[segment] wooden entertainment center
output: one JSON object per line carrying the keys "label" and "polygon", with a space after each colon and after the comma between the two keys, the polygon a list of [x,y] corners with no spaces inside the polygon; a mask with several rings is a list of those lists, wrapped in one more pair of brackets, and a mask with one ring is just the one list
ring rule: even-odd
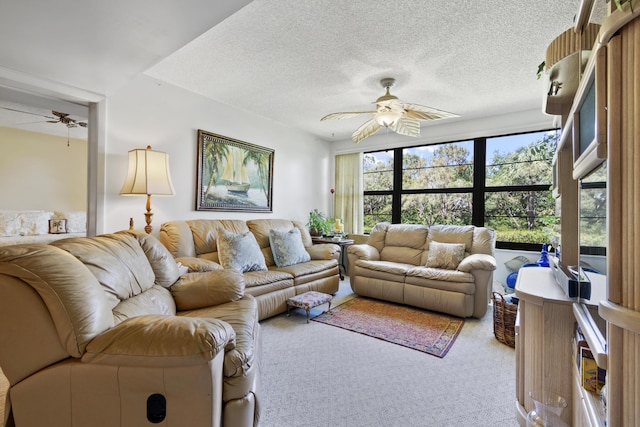
{"label": "wooden entertainment center", "polygon": [[[593,0],[583,0],[578,11],[575,26],[558,37],[547,49],[547,69],[545,76],[549,90],[543,103],[546,113],[559,116],[563,133],[555,158],[554,193],[561,211],[561,258],[564,265],[580,265],[579,215],[579,191],[582,181],[602,164],[606,163],[607,233],[606,258],[607,271],[600,290],[588,301],[577,302],[567,297],[548,268],[525,268],[519,272],[516,293],[520,298],[516,323],[516,409],[520,425],[526,425],[527,413],[535,408],[529,393],[555,392],[566,399],[567,407],[562,414],[562,421],[568,425],[617,427],[638,425],[640,418],[640,276],[636,271],[640,266],[640,158],[640,0],[620,1],[612,0],[606,4],[607,14],[599,27],[587,23],[593,7]],[[580,324],[599,367],[606,370],[606,410],[598,395],[583,389],[581,374],[577,371],[572,343],[576,323]]]}

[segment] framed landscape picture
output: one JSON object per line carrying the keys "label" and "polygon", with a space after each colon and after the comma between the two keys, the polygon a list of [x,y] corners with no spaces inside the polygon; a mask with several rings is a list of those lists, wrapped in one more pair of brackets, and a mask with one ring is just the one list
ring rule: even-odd
{"label": "framed landscape picture", "polygon": [[205,131],[198,130],[196,205],[196,211],[235,211],[258,212],[272,212],[272,193],[274,150]]}

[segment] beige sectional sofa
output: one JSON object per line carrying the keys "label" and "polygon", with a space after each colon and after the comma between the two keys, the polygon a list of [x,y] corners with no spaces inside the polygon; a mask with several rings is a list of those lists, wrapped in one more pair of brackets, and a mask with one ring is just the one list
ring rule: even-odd
{"label": "beige sectional sofa", "polygon": [[167,426],[257,426],[259,418],[259,389],[261,339],[256,298],[244,292],[244,276],[230,269],[186,274],[156,237],[133,232],[120,232],[91,238],[82,237],[59,240],[50,244],[30,244],[0,247],[0,365],[10,384],[9,394],[12,422],[21,427],[38,426],[136,426],[157,424]]}
{"label": "beige sectional sofa", "polygon": [[367,243],[352,245],[347,248],[350,282],[353,291],[359,295],[400,303],[463,317],[483,317],[487,310],[496,262],[494,257],[495,237],[493,230],[484,227],[439,225],[428,226],[418,225],[379,223],[372,229]]}
{"label": "beige sectional sofa", "polygon": [[[222,269],[225,262],[219,250],[220,240],[227,231],[242,235],[249,233],[255,238],[264,259],[264,269],[243,272],[246,292],[256,298],[260,320],[285,312],[287,308],[286,302],[288,298],[311,290],[331,294],[337,293],[339,286],[338,260],[340,253],[340,246],[332,244],[313,244],[309,233],[303,223],[283,219],[229,220],[198,219],[185,221],[173,221],[162,224],[160,231],[160,239],[177,261],[188,267],[192,271],[202,271]],[[284,266],[278,267],[270,241],[273,236],[271,231],[283,234],[295,232],[299,234],[309,260]],[[254,262],[245,263],[245,267],[252,267]]]}

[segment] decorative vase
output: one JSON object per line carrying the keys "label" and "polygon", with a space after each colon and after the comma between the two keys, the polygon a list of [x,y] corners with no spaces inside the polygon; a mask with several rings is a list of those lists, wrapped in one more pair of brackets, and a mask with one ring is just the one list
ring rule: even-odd
{"label": "decorative vase", "polygon": [[562,413],[567,404],[566,400],[562,396],[549,392],[544,392],[542,396],[537,399],[532,392],[528,392],[535,405],[535,409],[531,411],[527,414],[527,427],[536,427],[540,426],[547,427],[569,427],[561,418]]}
{"label": "decorative vase", "polygon": [[309,232],[312,237],[322,237],[323,233],[322,234],[322,230],[317,229],[313,228],[314,229],[310,229]]}
{"label": "decorative vase", "polygon": [[541,267],[550,267],[548,258],[547,245],[543,243],[542,248],[541,255],[537,262],[536,263]]}

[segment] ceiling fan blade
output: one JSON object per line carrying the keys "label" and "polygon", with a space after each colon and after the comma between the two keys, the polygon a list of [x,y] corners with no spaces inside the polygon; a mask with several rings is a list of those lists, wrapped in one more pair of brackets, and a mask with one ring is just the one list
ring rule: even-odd
{"label": "ceiling fan blade", "polygon": [[22,126],[35,124],[46,123],[46,121],[37,121],[33,122],[17,123],[14,125],[18,126]]}
{"label": "ceiling fan blade", "polygon": [[321,121],[332,119],[342,119],[354,117],[354,116],[364,114],[374,114],[377,112],[375,111],[363,111],[361,112],[338,112],[329,114],[320,119],[322,120]]}
{"label": "ceiling fan blade", "polygon": [[87,123],[85,122],[77,122],[77,126],[78,125],[82,127],[86,127],[85,128],[87,127]]}
{"label": "ceiling fan blade", "polygon": [[52,113],[56,116],[61,117],[59,118],[64,118],[70,115],[67,113],[63,113],[55,111],[52,111]]}
{"label": "ceiling fan blade", "polygon": [[408,104],[404,103],[404,108],[406,112],[405,115],[406,118],[421,120],[432,120],[444,118],[454,117],[458,117],[458,114],[451,113],[441,110],[416,104]]}
{"label": "ceiling fan blade", "polygon": [[420,136],[420,125],[418,120],[409,118],[405,116],[395,122],[393,126],[390,126],[390,129],[399,134],[414,137]]}
{"label": "ceiling fan blade", "polygon": [[25,111],[20,110],[12,108],[6,107],[0,107],[1,108],[10,111],[27,114],[33,115],[37,116],[51,119],[55,119],[55,117],[52,117],[36,113]]}
{"label": "ceiling fan blade", "polygon": [[358,128],[352,135],[352,140],[357,143],[378,131],[381,127],[376,121],[375,119],[371,119]]}
{"label": "ceiling fan blade", "polygon": [[49,123],[60,123],[60,121],[58,120],[49,120],[45,122]]}

